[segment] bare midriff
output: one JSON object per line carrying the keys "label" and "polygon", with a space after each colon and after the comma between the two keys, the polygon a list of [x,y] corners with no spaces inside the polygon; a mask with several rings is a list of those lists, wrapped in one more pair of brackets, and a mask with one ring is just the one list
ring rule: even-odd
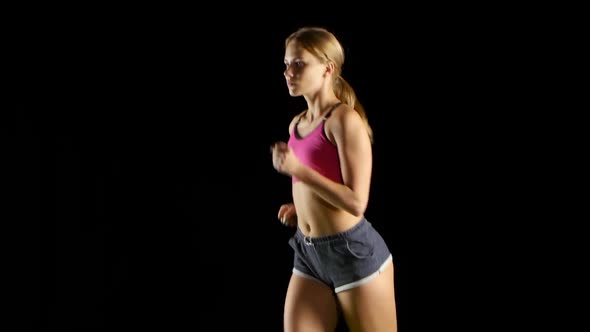
{"label": "bare midriff", "polygon": [[297,226],[305,236],[315,237],[328,235],[345,231],[355,225],[361,218],[333,205],[320,196],[304,183],[299,181],[293,184],[292,191],[294,204],[297,212]]}

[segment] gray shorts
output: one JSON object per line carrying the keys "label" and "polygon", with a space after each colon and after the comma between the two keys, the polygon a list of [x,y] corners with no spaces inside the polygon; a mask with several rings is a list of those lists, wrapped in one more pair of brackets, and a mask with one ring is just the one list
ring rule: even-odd
{"label": "gray shorts", "polygon": [[371,280],[381,272],[392,258],[391,254],[384,240],[381,236],[364,217],[353,227],[343,232],[331,235],[319,237],[305,237],[299,228],[288,242],[294,251],[294,264],[293,273],[306,278],[314,279],[327,285],[333,289],[335,293],[347,290],[361,285]]}

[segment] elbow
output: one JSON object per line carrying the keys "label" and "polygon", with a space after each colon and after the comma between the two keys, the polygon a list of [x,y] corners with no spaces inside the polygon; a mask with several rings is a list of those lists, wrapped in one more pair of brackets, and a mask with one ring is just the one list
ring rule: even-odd
{"label": "elbow", "polygon": [[352,210],[348,212],[350,212],[350,214],[351,214],[358,218],[361,218],[363,215],[364,211],[360,210]]}
{"label": "elbow", "polygon": [[356,217],[362,217],[364,214],[366,210],[367,204],[368,203],[366,199],[356,199],[351,203],[349,207],[349,211],[347,211]]}

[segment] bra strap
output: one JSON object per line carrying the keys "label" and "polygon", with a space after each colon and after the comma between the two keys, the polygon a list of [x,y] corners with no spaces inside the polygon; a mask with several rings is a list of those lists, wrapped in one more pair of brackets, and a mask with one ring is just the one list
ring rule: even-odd
{"label": "bra strap", "polygon": [[324,119],[326,119],[331,115],[332,111],[338,107],[338,106],[342,104],[342,102],[337,102],[339,103],[334,104],[326,114],[324,117]]}

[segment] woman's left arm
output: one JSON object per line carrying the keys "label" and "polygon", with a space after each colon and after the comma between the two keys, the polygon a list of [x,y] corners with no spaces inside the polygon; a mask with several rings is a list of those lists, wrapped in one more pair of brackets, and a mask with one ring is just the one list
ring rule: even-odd
{"label": "woman's left arm", "polygon": [[372,146],[365,126],[359,114],[351,108],[340,112],[334,112],[329,120],[327,131],[333,138],[338,148],[343,184],[337,183],[306,167],[296,167],[293,171],[293,175],[308,185],[323,198],[335,206],[339,207],[356,216],[362,216],[365,212],[368,203],[372,169]]}

